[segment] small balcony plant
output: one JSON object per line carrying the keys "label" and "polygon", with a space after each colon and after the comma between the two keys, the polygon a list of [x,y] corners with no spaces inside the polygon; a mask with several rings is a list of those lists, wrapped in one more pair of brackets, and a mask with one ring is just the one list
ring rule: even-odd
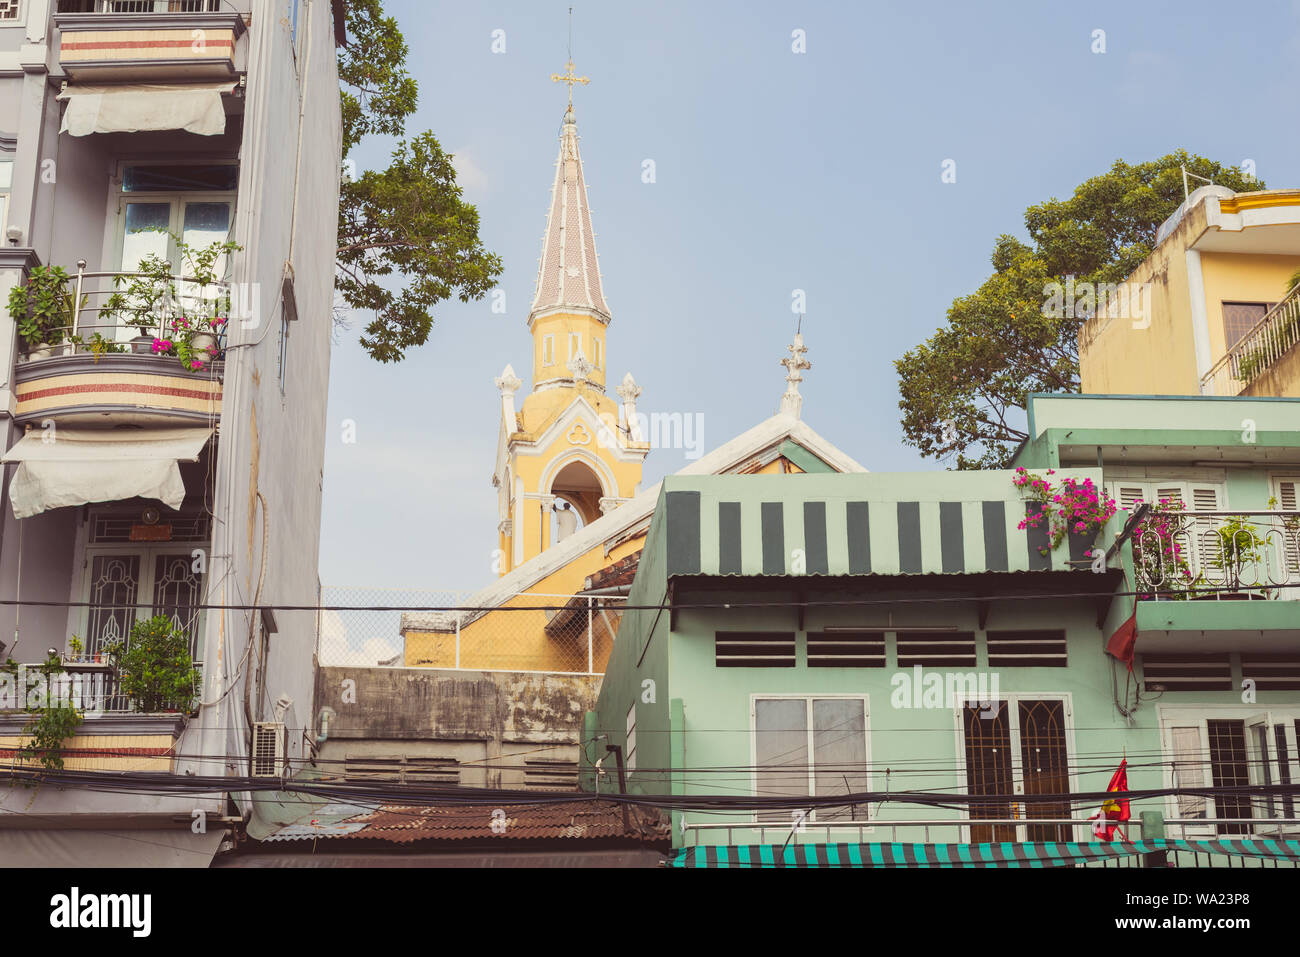
{"label": "small balcony plant", "polygon": [[[28,359],[48,358],[67,338],[74,323],[74,315],[78,309],[74,292],[69,289],[71,278],[61,267],[32,267],[26,285],[16,285],[10,292],[8,303],[9,313],[27,348]],[[89,297],[83,296],[79,307],[84,309]]]}
{"label": "small balcony plant", "polygon": [[145,256],[136,268],[136,275],[114,277],[115,292],[105,300],[99,315],[133,326],[140,334],[135,341],[139,351],[175,357],[188,372],[201,371],[220,354],[220,338],[224,334],[231,305],[229,294],[220,286],[217,269],[223,257],[243,248],[234,242],[215,242],[203,247],[194,246],[169,233],[180,253],[184,280],[173,275],[172,262],[153,254]]}
{"label": "small balcony plant", "polygon": [[193,709],[200,685],[199,674],[190,656],[190,637],[166,615],[158,615],[151,618],[138,620],[133,626],[127,643],[113,642],[106,650],[111,665],[120,678],[122,693],[134,701],[138,710],[145,713],[174,712],[189,712]]}
{"label": "small balcony plant", "polygon": [[1258,528],[1242,514],[1232,518],[1215,529],[1211,541],[1212,553],[1208,564],[1220,571],[1226,591],[1217,596],[1222,599],[1246,599],[1268,597],[1265,595],[1242,590],[1243,570],[1249,565],[1258,569],[1264,558],[1261,549],[1269,545],[1266,540],[1258,535]]}
{"label": "small balcony plant", "polygon": [[[1138,575],[1140,600],[1187,600],[1195,596],[1195,590],[1202,577],[1193,573],[1187,555],[1186,546],[1188,522],[1183,504],[1175,499],[1162,498],[1153,504],[1145,519],[1136,528],[1132,536],[1134,565]],[[1134,507],[1143,503],[1139,500]]]}

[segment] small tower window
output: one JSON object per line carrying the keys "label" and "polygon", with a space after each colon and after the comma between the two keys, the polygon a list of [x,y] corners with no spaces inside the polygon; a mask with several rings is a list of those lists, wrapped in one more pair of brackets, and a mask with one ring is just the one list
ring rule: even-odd
{"label": "small tower window", "polygon": [[543,337],[542,346],[542,365],[547,366],[554,364],[554,344],[552,335],[547,335]]}
{"label": "small tower window", "polygon": [[582,338],[581,333],[569,333],[569,359],[575,358],[583,354],[582,349]]}
{"label": "small tower window", "polygon": [[600,368],[602,364],[602,344],[600,339],[593,339],[593,363],[596,368]]}

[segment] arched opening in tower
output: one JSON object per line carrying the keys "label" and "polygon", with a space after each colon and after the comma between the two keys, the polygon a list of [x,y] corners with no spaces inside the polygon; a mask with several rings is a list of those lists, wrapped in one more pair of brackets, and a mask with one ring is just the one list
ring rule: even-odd
{"label": "arched opening in tower", "polygon": [[584,462],[574,461],[564,466],[556,475],[549,491],[556,499],[551,516],[551,544],[557,544],[578,530],[601,516],[600,500],[606,493],[596,473]]}

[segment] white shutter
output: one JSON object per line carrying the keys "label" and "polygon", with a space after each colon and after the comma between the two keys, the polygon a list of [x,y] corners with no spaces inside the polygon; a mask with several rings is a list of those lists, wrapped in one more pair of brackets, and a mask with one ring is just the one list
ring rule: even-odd
{"label": "white shutter", "polygon": [[[1207,786],[1206,771],[1201,751],[1201,732],[1198,726],[1174,727],[1170,729],[1173,777],[1174,788],[1203,788]],[[1191,795],[1177,795],[1179,818],[1207,818],[1207,802],[1205,796]]]}
{"label": "white shutter", "polygon": [[[1300,580],[1300,529],[1289,528],[1280,522],[1283,539],[1283,580],[1290,583]],[[1300,511],[1300,478],[1276,478],[1276,497],[1278,501],[1277,509],[1292,512]]]}
{"label": "white shutter", "polygon": [[[1218,529],[1222,523],[1222,517],[1208,517],[1193,521],[1189,530],[1192,540],[1188,558],[1193,574],[1204,573],[1216,585],[1222,585],[1226,573],[1212,564],[1220,554],[1218,539]],[[1216,511],[1220,508],[1218,489],[1214,487],[1195,486],[1190,489],[1190,506],[1188,510],[1193,512]]]}

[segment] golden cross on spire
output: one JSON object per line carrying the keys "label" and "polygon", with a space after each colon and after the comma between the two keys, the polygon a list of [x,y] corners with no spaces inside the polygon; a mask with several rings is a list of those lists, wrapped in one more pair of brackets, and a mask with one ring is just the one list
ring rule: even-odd
{"label": "golden cross on spire", "polygon": [[580,77],[576,76],[574,68],[574,63],[571,59],[567,62],[565,74],[552,73],[551,78],[553,82],[563,82],[567,84],[569,88],[569,108],[572,109],[572,94],[574,84],[579,84],[586,85],[590,83],[590,78],[585,76]]}

